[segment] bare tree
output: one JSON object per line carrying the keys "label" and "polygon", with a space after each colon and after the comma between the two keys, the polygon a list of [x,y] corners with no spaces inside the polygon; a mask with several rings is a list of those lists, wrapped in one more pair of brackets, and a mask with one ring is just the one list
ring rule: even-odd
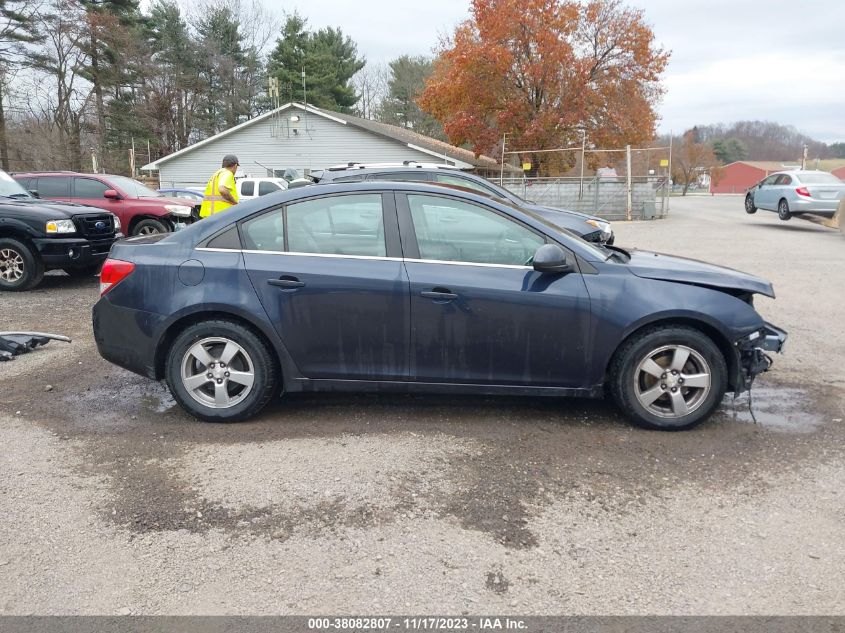
{"label": "bare tree", "polygon": [[367,119],[379,119],[382,105],[388,93],[388,85],[390,73],[387,65],[369,63],[353,77],[352,82],[355,92],[361,96],[355,108],[355,114]]}

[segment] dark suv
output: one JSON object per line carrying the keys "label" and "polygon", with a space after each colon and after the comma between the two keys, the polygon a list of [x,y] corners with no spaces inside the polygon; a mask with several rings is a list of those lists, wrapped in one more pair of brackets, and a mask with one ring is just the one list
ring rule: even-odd
{"label": "dark suv", "polygon": [[417,163],[408,161],[398,164],[375,164],[371,165],[352,163],[312,172],[310,177],[316,182],[323,184],[334,182],[391,181],[431,182],[460,187],[498,199],[538,214],[559,226],[590,242],[613,244],[614,236],[610,223],[600,218],[573,211],[539,205],[524,199],[505,188],[477,175],[465,172],[447,165]]}
{"label": "dark suv", "polygon": [[91,174],[68,172],[46,172],[42,173],[14,173],[14,178],[26,189],[45,199],[70,202],[96,207],[112,213],[119,217],[126,233],[130,236],[172,232],[193,222],[192,204],[184,199],[165,196],[134,179],[120,175]]}
{"label": "dark suv", "polygon": [[72,276],[89,276],[95,274],[106,258],[114,241],[122,237],[120,223],[115,215],[96,208],[41,200],[34,197],[4,172],[0,171],[0,290],[28,290],[39,284],[46,270],[62,269]]}

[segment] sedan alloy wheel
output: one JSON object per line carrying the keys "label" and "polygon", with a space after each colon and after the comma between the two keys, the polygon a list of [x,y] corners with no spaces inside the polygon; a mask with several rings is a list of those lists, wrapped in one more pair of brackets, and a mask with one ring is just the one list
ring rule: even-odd
{"label": "sedan alloy wheel", "polygon": [[706,401],[711,389],[711,369],[704,357],[696,351],[683,345],[665,345],[650,352],[639,364],[635,373],[635,390],[636,396],[641,405],[654,415],[663,418],[679,418],[694,412]]}
{"label": "sedan alloy wheel", "polygon": [[215,409],[227,409],[236,405],[249,395],[255,382],[255,371],[252,359],[243,347],[230,339],[219,337],[211,337],[200,340],[187,350],[183,357],[181,368],[181,378],[184,388],[194,400],[207,407]]}

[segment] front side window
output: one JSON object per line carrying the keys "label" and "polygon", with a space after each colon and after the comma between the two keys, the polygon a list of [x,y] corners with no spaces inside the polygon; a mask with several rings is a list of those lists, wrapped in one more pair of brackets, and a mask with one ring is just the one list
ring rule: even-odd
{"label": "front side window", "polygon": [[110,188],[102,182],[88,178],[74,178],[74,197],[79,198],[94,199],[103,198],[105,191]]}
{"label": "front side window", "polygon": [[69,187],[70,179],[67,177],[38,177],[38,189],[40,197],[49,198],[67,198],[70,196]]}
{"label": "front side window", "polygon": [[444,197],[408,194],[408,200],[421,258],[431,260],[524,266],[528,265],[537,249],[545,243],[545,238],[516,222],[484,207],[466,202]]}
{"label": "front side window", "polygon": [[788,175],[782,174],[784,175],[779,176],[778,180],[776,182],[777,185],[790,185],[792,181],[791,177]]}
{"label": "front side window", "polygon": [[774,185],[777,180],[779,176],[779,175],[775,174],[777,175],[770,176],[764,180],[761,184],[767,186],[769,186]]}
{"label": "front side window", "polygon": [[381,194],[356,194],[327,197],[292,204],[287,207],[288,250],[292,252],[385,257],[386,251]]}

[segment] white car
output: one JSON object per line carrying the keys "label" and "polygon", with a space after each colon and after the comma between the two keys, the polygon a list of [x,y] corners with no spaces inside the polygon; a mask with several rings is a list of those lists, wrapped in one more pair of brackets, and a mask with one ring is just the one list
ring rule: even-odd
{"label": "white car", "polygon": [[247,176],[237,180],[236,184],[239,201],[252,199],[288,188],[288,183],[284,178],[264,177],[251,177]]}

